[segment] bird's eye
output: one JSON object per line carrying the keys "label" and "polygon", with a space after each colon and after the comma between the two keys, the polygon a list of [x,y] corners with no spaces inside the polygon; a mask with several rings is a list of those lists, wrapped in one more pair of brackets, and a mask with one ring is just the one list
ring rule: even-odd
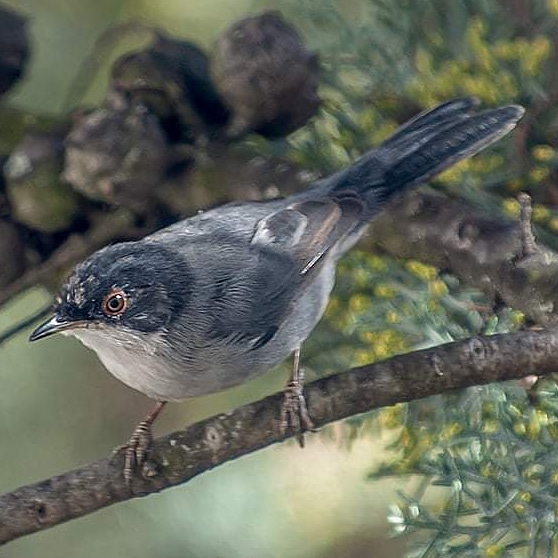
{"label": "bird's eye", "polygon": [[114,289],[104,297],[102,304],[102,312],[108,317],[119,317],[125,312],[128,307],[128,299],[125,292],[121,289]]}

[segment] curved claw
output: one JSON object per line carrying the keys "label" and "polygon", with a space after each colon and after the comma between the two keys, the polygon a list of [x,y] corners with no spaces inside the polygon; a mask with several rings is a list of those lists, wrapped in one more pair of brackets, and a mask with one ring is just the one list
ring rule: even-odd
{"label": "curved claw", "polygon": [[281,409],[280,430],[281,434],[285,434],[290,427],[296,434],[299,445],[303,448],[305,446],[304,431],[309,430],[313,430],[314,426],[310,418],[307,407],[305,398],[303,393],[304,375],[300,367],[300,349],[296,349],[294,353],[293,367],[290,381],[284,389],[284,399]]}
{"label": "curved claw", "polygon": [[284,391],[284,398],[281,410],[280,430],[281,434],[285,434],[288,429],[292,429],[296,434],[299,445],[303,448],[305,445],[304,432],[308,430],[313,430],[314,426],[310,418],[302,389],[302,385],[298,382],[291,382],[286,387]]}
{"label": "curved claw", "polygon": [[143,476],[143,470],[153,444],[152,425],[166,404],[167,403],[158,401],[154,407],[144,420],[137,425],[127,443],[114,451],[113,455],[124,452],[125,462],[123,472],[126,483],[130,487],[133,477],[139,471]]}
{"label": "curved claw", "polygon": [[127,484],[130,485],[135,472],[141,471],[141,470],[147,458],[153,443],[152,424],[146,420],[138,424],[124,448],[125,454],[124,477]]}

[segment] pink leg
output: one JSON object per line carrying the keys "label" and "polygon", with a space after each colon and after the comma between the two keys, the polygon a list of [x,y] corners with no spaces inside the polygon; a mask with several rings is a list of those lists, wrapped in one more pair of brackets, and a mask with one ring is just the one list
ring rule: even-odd
{"label": "pink leg", "polygon": [[300,367],[300,347],[294,351],[293,358],[293,366],[290,380],[284,390],[284,399],[281,412],[280,430],[282,434],[286,433],[287,429],[293,429],[297,436],[300,447],[304,447],[305,443],[304,438],[304,430],[313,430],[313,424],[310,418],[303,393],[304,379],[304,375]]}
{"label": "pink leg", "polygon": [[145,462],[153,441],[152,430],[152,425],[162,411],[167,402],[163,401],[158,401],[147,415],[144,420],[137,425],[127,443],[123,448],[125,452],[125,457],[124,476],[127,483],[130,484],[134,473],[141,469],[142,466]]}

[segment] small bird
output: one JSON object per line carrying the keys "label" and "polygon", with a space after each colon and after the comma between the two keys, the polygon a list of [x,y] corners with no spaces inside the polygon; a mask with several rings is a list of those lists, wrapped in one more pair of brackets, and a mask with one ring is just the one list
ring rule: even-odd
{"label": "small bird", "polygon": [[418,185],[452,165],[479,152],[511,131],[525,112],[516,104],[475,113],[476,99],[464,98],[447,102],[410,120],[377,148],[368,152],[351,166],[310,186],[306,191],[280,200],[228,204],[186,219],[137,241],[120,243],[99,250],[75,268],[63,286],[54,306],[54,317],[33,331],[31,342],[59,332],[74,335],[97,353],[107,370],[124,383],[158,402],[154,408],[134,431],[126,447],[125,478],[130,481],[134,472],[145,462],[151,441],[151,425],[166,403],[213,393],[246,382],[294,354],[294,364],[281,418],[281,427],[308,428],[312,423],[305,408],[298,364],[300,347],[321,318],[334,283],[336,265],[340,257],[356,243],[370,221],[395,195]]}

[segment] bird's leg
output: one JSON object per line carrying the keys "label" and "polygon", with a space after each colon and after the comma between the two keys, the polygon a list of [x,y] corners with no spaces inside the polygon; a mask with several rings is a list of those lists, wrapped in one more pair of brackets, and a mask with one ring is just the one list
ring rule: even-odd
{"label": "bird's leg", "polygon": [[303,372],[300,368],[300,347],[294,351],[293,358],[293,366],[290,379],[284,390],[284,398],[281,410],[280,430],[283,435],[289,427],[295,431],[300,447],[304,447],[304,431],[313,429],[313,425],[308,412],[303,392],[304,380],[304,376]]}
{"label": "bird's leg", "polygon": [[140,469],[145,462],[153,441],[152,430],[153,423],[162,411],[166,404],[166,401],[157,401],[155,405],[150,411],[142,422],[137,425],[127,443],[123,448],[125,457],[124,476],[127,484],[130,485],[134,472]]}

